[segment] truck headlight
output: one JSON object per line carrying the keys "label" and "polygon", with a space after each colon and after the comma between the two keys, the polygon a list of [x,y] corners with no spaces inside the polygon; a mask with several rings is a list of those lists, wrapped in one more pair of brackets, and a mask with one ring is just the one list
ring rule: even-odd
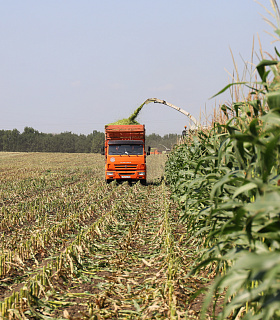
{"label": "truck headlight", "polygon": [[113,176],[115,174],[113,173],[107,172],[107,176]]}
{"label": "truck headlight", "polygon": [[139,176],[144,176],[145,174],[145,172],[139,172],[139,174],[138,172]]}

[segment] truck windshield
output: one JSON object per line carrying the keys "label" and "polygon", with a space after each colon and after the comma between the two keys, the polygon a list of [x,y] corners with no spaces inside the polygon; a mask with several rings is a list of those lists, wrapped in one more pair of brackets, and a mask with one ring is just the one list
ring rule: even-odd
{"label": "truck windshield", "polygon": [[134,145],[124,144],[120,144],[118,145],[109,145],[109,155],[143,155],[143,145],[137,145],[139,144]]}

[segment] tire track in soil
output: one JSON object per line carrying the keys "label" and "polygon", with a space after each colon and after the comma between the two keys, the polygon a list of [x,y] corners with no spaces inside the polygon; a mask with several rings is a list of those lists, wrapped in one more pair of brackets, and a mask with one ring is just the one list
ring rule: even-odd
{"label": "tire track in soil", "polygon": [[[118,213],[115,221],[102,230],[100,236],[92,244],[94,254],[82,258],[85,264],[83,270],[76,270],[76,277],[56,284],[60,287],[60,294],[50,296],[56,308],[51,314],[56,318],[82,319],[169,319],[170,315],[167,283],[168,271],[168,262],[166,257],[164,221],[164,203],[171,201],[161,192],[162,186],[139,187],[137,184],[134,188],[134,195],[125,206]],[[180,289],[179,282],[174,281],[174,300],[178,295],[178,316],[186,314],[187,308],[186,301],[190,293]],[[181,225],[178,229],[176,214],[176,208],[170,205],[170,215],[178,240],[186,231]]]}

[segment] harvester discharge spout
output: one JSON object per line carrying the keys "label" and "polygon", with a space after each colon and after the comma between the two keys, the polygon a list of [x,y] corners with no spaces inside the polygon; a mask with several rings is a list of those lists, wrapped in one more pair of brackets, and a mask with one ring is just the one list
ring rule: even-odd
{"label": "harvester discharge spout", "polygon": [[182,113],[188,117],[196,127],[200,127],[201,126],[200,122],[195,119],[190,113],[174,105],[165,101],[166,100],[162,100],[155,98],[149,98],[143,103],[146,104],[147,104],[151,102],[163,104],[168,106]]}

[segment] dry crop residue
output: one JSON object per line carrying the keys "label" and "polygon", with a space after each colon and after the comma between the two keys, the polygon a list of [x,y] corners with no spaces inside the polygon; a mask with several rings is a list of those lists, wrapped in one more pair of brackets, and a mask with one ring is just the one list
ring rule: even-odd
{"label": "dry crop residue", "polygon": [[[203,285],[201,277],[188,277],[189,266],[192,262],[193,248],[185,245],[187,232],[179,220],[179,211],[170,199],[168,187],[149,172],[148,186],[121,184],[105,184],[103,177],[104,158],[98,155],[66,155],[38,154],[31,154],[22,159],[21,165],[29,169],[15,179],[13,184],[9,184],[9,191],[2,186],[1,190],[2,216],[5,222],[1,227],[2,235],[0,261],[0,294],[1,308],[4,318],[13,317],[17,319],[25,317],[35,319],[46,316],[50,319],[136,319],[197,318],[201,301],[191,299],[194,290]],[[0,163],[8,163],[11,169],[8,174],[13,172],[12,154],[5,154],[6,160]],[[151,156],[148,160],[148,164],[158,160],[164,158]],[[16,160],[13,169],[18,170]],[[156,167],[164,167],[159,162]]]}

